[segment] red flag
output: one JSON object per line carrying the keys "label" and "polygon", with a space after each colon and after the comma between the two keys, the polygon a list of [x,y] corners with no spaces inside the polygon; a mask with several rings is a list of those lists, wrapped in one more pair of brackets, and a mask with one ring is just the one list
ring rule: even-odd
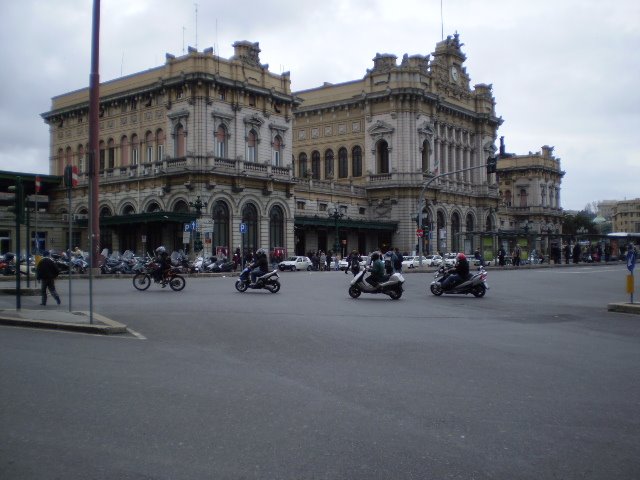
{"label": "red flag", "polygon": [[39,193],[41,186],[41,181],[39,176],[36,176],[35,179],[35,192],[38,193]]}

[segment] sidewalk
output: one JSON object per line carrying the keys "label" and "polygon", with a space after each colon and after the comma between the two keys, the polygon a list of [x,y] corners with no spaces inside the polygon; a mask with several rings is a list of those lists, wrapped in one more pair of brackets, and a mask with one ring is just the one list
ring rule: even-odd
{"label": "sidewalk", "polygon": [[127,326],[103,316],[99,314],[93,313],[93,323],[90,323],[90,316],[89,312],[83,311],[78,311],[70,312],[59,307],[52,306],[45,310],[39,310],[23,308],[19,310],[13,309],[0,309],[0,325],[18,326],[36,328],[56,329],[79,332],[105,335],[127,333]]}

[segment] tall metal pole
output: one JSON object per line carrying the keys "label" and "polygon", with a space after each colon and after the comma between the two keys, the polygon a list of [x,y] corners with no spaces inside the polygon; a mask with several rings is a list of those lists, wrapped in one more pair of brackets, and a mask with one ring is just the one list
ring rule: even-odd
{"label": "tall metal pole", "polygon": [[73,215],[71,214],[72,210],[71,182],[67,187],[68,199],[68,208],[69,216],[68,214],[69,224],[68,247],[69,256],[68,259],[69,292],[69,312],[72,312],[72,268],[73,264],[71,260],[72,250],[71,248],[72,244],[72,219]]}
{"label": "tall metal pole", "polygon": [[20,255],[20,245],[21,239],[20,233],[23,211],[23,200],[22,178],[18,176],[16,179],[15,193],[16,205],[15,209],[16,220],[15,224],[16,230],[16,255],[15,259],[16,265],[16,310],[21,310],[21,288]]}
{"label": "tall metal pole", "polygon": [[99,194],[99,121],[99,38],[100,16],[100,0],[93,0],[92,40],[90,84],[89,91],[89,187],[90,214],[89,218],[90,242],[90,264],[89,285],[90,323],[93,324],[93,300],[92,296],[93,276],[93,271],[98,265],[100,231],[98,202]]}

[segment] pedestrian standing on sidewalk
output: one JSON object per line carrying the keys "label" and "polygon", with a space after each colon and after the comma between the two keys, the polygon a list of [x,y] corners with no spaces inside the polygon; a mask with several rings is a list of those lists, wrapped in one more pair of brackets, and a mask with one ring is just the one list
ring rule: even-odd
{"label": "pedestrian standing on sidewalk", "polygon": [[55,278],[57,278],[59,273],[58,269],[54,261],[49,256],[49,252],[45,251],[42,258],[36,268],[36,273],[37,279],[41,281],[41,305],[46,307],[47,295],[47,288],[59,306],[61,302],[60,298],[55,288]]}

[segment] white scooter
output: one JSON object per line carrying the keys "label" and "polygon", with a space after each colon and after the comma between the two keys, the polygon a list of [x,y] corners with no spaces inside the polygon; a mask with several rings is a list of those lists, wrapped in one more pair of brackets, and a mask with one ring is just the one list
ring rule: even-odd
{"label": "white scooter", "polygon": [[358,298],[363,293],[379,294],[380,293],[388,295],[391,299],[396,300],[402,297],[403,290],[403,284],[405,280],[401,273],[393,273],[386,281],[379,283],[376,287],[365,280],[365,276],[368,272],[368,269],[364,269],[355,275],[351,282],[349,289],[349,295],[353,298]]}

